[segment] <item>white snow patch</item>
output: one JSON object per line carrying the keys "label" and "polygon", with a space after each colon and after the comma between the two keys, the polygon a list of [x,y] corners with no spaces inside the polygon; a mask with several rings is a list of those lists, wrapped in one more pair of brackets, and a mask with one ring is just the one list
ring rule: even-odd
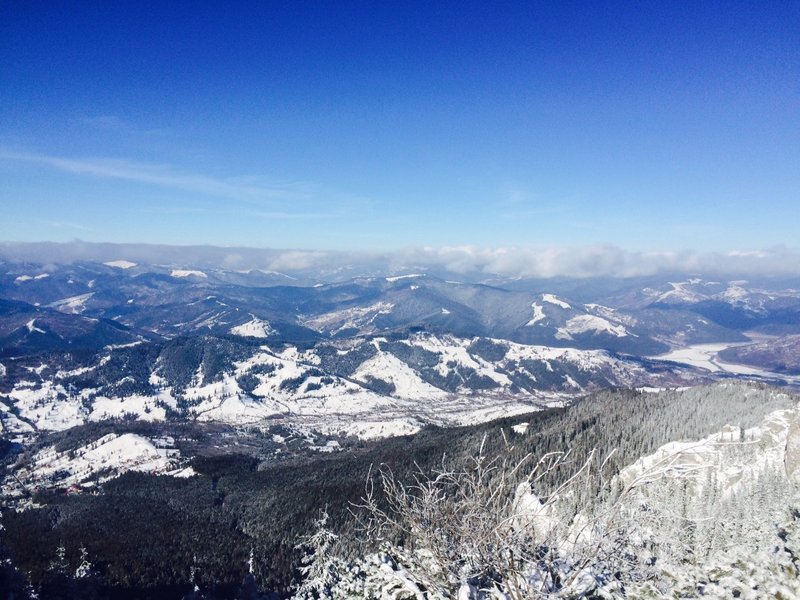
{"label": "white snow patch", "polygon": [[396,387],[393,396],[411,399],[443,397],[446,393],[421,379],[413,369],[393,355],[380,350],[376,355],[361,364],[351,378],[366,384],[371,378],[379,379],[391,383]]}
{"label": "white snow patch", "polygon": [[79,396],[70,396],[62,385],[46,381],[38,388],[32,383],[23,381],[17,383],[8,396],[15,404],[21,417],[35,424],[38,429],[59,431],[83,424],[85,420],[86,412]]}
{"label": "white snow patch", "polygon": [[687,282],[669,282],[673,289],[661,294],[657,297],[656,302],[678,302],[695,303],[700,302],[706,298],[703,294],[699,294],[686,288],[687,285],[691,285],[701,282],[698,280],[690,280]]}
{"label": "white snow patch", "polygon": [[386,277],[385,280],[388,282],[394,282],[405,279],[423,277],[425,274],[406,274],[408,275],[403,275]]}
{"label": "white snow patch", "polygon": [[531,319],[524,326],[532,326],[546,318],[546,316],[543,310],[543,307],[535,302],[530,305],[533,310],[533,315]]}
{"label": "white snow patch", "polygon": [[90,420],[96,421],[123,416],[127,414],[134,414],[138,419],[146,421],[163,421],[166,416],[165,408],[159,404],[159,399],[162,403],[167,402],[172,408],[176,408],[175,400],[165,394],[157,396],[132,395],[125,397],[109,398],[101,395],[93,399],[92,410],[89,416]]}
{"label": "white snow patch", "polygon": [[452,313],[447,309],[445,308],[441,308],[441,314],[444,315],[448,315]]}
{"label": "white snow patch", "polygon": [[395,305],[389,302],[378,302],[365,307],[355,307],[327,313],[303,320],[303,324],[318,331],[328,331],[332,334],[351,328],[363,328],[371,326],[378,316],[391,313]]}
{"label": "white snow patch", "polygon": [[57,309],[57,310],[71,314],[77,314],[83,312],[85,309],[85,304],[94,294],[94,292],[78,295],[58,300],[48,305],[48,307]]}
{"label": "white snow patch", "polygon": [[584,305],[589,312],[609,320],[610,321],[625,324],[623,325],[633,326],[637,324],[637,320],[633,317],[626,314],[622,314],[611,308],[599,304],[589,303]]}
{"label": "white snow patch", "polygon": [[44,330],[39,328],[35,326],[35,323],[36,319],[34,318],[27,322],[25,326],[30,334],[35,332],[40,333],[46,333]]}
{"label": "white snow patch", "polygon": [[104,262],[103,264],[110,267],[117,268],[125,270],[137,266],[137,263],[132,262],[127,260],[116,260],[112,261]]}
{"label": "white snow patch", "polygon": [[725,291],[718,295],[720,298],[733,303],[737,303],[746,300],[748,293],[747,291],[735,282],[730,282],[729,287]]}
{"label": "white snow patch", "polygon": [[270,323],[252,315],[253,319],[247,322],[229,329],[231,334],[247,337],[264,338],[268,337],[277,333],[275,329],[271,327]]}
{"label": "white snow patch", "polygon": [[197,270],[191,270],[173,269],[170,276],[178,278],[183,278],[192,276],[204,278],[207,278],[207,274],[201,271]]}
{"label": "white snow patch", "polygon": [[474,370],[478,375],[490,378],[502,387],[510,387],[512,383],[508,376],[495,370],[491,364],[481,358],[470,355],[467,349],[470,341],[450,336],[439,337],[431,335],[419,335],[410,339],[410,345],[418,346],[439,355],[439,362],[436,367],[438,373],[444,377],[449,375],[452,367],[448,365],[456,364],[455,369],[457,374],[459,367],[463,367]]}
{"label": "white snow patch", "polygon": [[593,315],[579,315],[568,320],[564,327],[559,327],[554,337],[558,339],[570,340],[575,335],[590,332],[595,334],[606,333],[618,337],[624,337],[628,335],[628,332],[623,325],[616,325],[612,323],[605,318]]}
{"label": "white snow patch", "polygon": [[571,306],[567,303],[560,299],[556,296],[552,294],[547,293],[542,295],[542,300],[560,307],[564,309],[571,309]]}
{"label": "white snow patch", "polygon": [[109,350],[121,349],[133,347],[143,344],[143,340],[138,340],[132,342],[121,344],[111,344],[104,346],[104,349]]}
{"label": "white snow patch", "polygon": [[[135,471],[157,473],[168,473],[178,466],[179,453],[178,449],[165,447],[137,434],[127,433],[119,435],[113,432],[70,452],[57,452],[54,447],[46,448],[36,454],[27,468],[18,470],[15,474],[15,478],[27,491],[56,486],[64,487],[79,485],[86,487],[93,487],[97,481],[102,482],[128,471]],[[184,471],[181,476],[190,475]]]}
{"label": "white snow patch", "polygon": [[[783,467],[790,427],[798,421],[798,408],[779,410],[769,414],[758,426],[742,430],[739,426],[725,425],[720,431],[698,441],[673,441],[662,446],[652,454],[641,458],[621,471],[619,477],[625,484],[629,484],[644,474],[653,473],[652,480],[672,478],[693,489],[693,495],[698,499],[704,486],[709,485],[708,468],[716,472],[715,484],[719,492],[728,497],[746,484],[751,485],[762,476],[766,466],[773,465]],[[642,483],[646,483],[652,478],[646,477]]]}
{"label": "white snow patch", "polygon": [[34,278],[28,275],[21,275],[15,278],[15,283],[21,283],[32,280]]}
{"label": "white snow patch", "polygon": [[515,433],[520,434],[525,434],[527,431],[529,427],[529,423],[527,422],[523,422],[512,426],[511,428]]}

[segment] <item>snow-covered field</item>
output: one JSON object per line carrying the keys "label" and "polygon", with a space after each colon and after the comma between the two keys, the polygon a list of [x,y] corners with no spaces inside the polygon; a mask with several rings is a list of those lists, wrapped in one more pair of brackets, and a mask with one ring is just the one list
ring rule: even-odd
{"label": "snow-covered field", "polygon": [[25,468],[18,469],[6,478],[2,486],[3,493],[8,499],[26,496],[40,488],[78,486],[82,489],[90,488],[128,471],[136,471],[186,477],[195,474],[191,468],[182,466],[180,453],[174,446],[174,440],[170,438],[149,439],[133,433],[118,434],[110,433],[84,446],[68,452],[59,452],[53,447],[45,448],[34,455]]}
{"label": "snow-covered field", "polygon": [[565,326],[557,330],[555,337],[558,339],[571,340],[573,335],[577,335],[585,333],[592,333],[594,334],[603,333],[612,335],[616,337],[624,337],[628,335],[628,331],[621,325],[615,325],[603,317],[592,315],[579,315],[568,320]]}
{"label": "snow-covered field", "polygon": [[304,325],[317,331],[335,334],[349,328],[363,329],[369,327],[379,315],[390,314],[394,307],[394,303],[382,301],[368,306],[343,309],[301,320]]}
{"label": "snow-covered field", "polygon": [[74,314],[79,314],[85,310],[85,303],[94,295],[93,292],[69,297],[59,300],[48,305],[50,308],[54,308],[62,312]]}
{"label": "snow-covered field", "polygon": [[[568,367],[571,373],[600,371],[637,382],[645,373],[640,366],[621,362],[604,352],[522,345],[496,340],[491,342],[504,348],[505,358],[492,363],[469,351],[472,339],[420,334],[400,342],[423,351],[439,362],[429,364],[430,373],[458,389],[440,389],[424,378],[420,372],[387,350],[383,338],[374,339],[374,354],[362,360],[347,378],[322,371],[320,357],[314,349],[301,351],[291,346],[275,351],[264,345],[249,358],[235,364],[233,370],[207,380],[199,368],[190,384],[181,390],[186,418],[237,425],[282,422],[336,433],[344,432],[367,437],[412,432],[429,423],[441,425],[462,425],[563,404],[583,390],[570,375],[563,375],[561,387],[556,383],[539,392],[516,387],[509,374],[524,362],[535,363],[559,380],[555,370]],[[15,383],[11,391],[0,397],[0,422],[7,434],[19,440],[37,431],[59,431],[88,422],[128,416],[147,421],[164,421],[169,410],[179,410],[177,396],[156,366],[148,379],[156,393],[149,395],[138,393],[119,395],[90,387],[70,388],[69,378],[93,376],[95,369],[111,359],[109,353],[95,365],[58,371],[41,381],[44,365],[31,371],[31,377]],[[492,384],[487,389],[468,387],[473,377]],[[342,343],[336,353],[345,356],[357,346]],[[245,377],[250,382],[246,391],[239,384]],[[530,381],[535,381],[538,375],[530,374]]]}
{"label": "snow-covered field", "polygon": [[275,329],[270,324],[268,321],[263,320],[251,315],[253,317],[250,321],[234,327],[230,329],[230,334],[248,337],[265,338],[276,333]]}

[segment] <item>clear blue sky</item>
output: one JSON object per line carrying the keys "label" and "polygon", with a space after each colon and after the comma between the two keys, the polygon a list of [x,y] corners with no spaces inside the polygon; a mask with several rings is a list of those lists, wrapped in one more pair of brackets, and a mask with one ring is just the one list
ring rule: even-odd
{"label": "clear blue sky", "polygon": [[782,244],[797,247],[800,223],[800,2],[751,2],[378,2],[36,2],[5,0],[0,13],[0,241],[71,240],[382,250],[414,246],[575,246],[605,242],[632,249],[746,250]]}

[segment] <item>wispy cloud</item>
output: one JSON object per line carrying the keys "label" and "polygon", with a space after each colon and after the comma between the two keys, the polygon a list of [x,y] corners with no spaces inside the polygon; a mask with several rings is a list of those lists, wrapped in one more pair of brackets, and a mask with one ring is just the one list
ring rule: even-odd
{"label": "wispy cloud", "polygon": [[246,202],[261,203],[265,201],[306,200],[311,198],[313,186],[306,182],[275,184],[264,184],[251,177],[240,177],[224,178],[182,171],[169,165],[138,162],[126,159],[91,157],[72,158],[12,150],[0,148],[0,160],[15,161],[39,164],[56,170],[73,174],[106,179],[115,179],[153,186],[234,199]]}
{"label": "wispy cloud", "polygon": [[626,277],[649,276],[658,274],[745,277],[779,276],[800,277],[800,250],[781,247],[758,250],[700,253],[692,251],[630,251],[611,245],[530,248],[510,247],[491,248],[467,246],[413,248],[384,253],[254,248],[224,248],[209,246],[162,246],[135,244],[96,244],[77,242],[68,244],[20,244],[0,243],[0,255],[12,259],[62,263],[77,260],[111,260],[121,257],[140,263],[163,263],[172,261],[177,264],[244,269],[265,268],[302,276],[321,273],[340,274],[344,277],[360,274],[391,274],[411,270],[442,274],[451,273],[476,281],[495,276],[523,278],[576,277]]}

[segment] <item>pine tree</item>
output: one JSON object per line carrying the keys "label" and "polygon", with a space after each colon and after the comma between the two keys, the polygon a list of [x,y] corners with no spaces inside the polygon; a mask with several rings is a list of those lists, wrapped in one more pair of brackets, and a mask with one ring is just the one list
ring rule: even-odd
{"label": "pine tree", "polygon": [[340,566],[332,553],[332,547],[337,539],[336,535],[327,528],[329,515],[324,509],[315,523],[316,527],[314,533],[304,538],[298,548],[302,549],[308,553],[301,559],[302,565],[300,569],[303,579],[297,590],[296,598],[318,598],[327,600],[333,598],[331,590],[340,578]]}

